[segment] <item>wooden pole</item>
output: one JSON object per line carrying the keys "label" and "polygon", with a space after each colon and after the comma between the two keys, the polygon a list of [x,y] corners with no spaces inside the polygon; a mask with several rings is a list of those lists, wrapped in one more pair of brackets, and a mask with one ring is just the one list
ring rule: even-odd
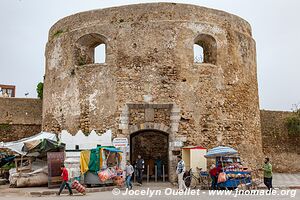
{"label": "wooden pole", "polygon": [[[137,168],[135,168],[134,175],[134,181],[133,179],[134,183],[136,183],[136,178],[137,172]],[[126,176],[125,175],[125,177],[126,177]]]}

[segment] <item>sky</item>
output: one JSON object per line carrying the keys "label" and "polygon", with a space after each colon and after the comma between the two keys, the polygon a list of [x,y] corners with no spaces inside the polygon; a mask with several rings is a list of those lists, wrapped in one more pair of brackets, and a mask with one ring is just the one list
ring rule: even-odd
{"label": "sky", "polygon": [[[162,0],[166,2],[185,3],[208,7],[225,11],[239,16],[251,23],[253,36],[256,42],[257,58],[258,84],[259,90],[260,108],[268,110],[291,110],[295,104],[300,104],[300,68],[298,57],[300,42],[300,1],[296,0],[189,0],[174,0],[170,1]],[[25,97],[25,93],[29,93],[28,97],[37,97],[36,85],[43,80],[45,65],[45,59],[44,52],[50,27],[61,18],[78,12],[115,6],[141,3],[162,2],[153,0],[144,0],[140,1],[134,0],[0,0],[0,84],[7,84],[16,85],[17,97]]]}

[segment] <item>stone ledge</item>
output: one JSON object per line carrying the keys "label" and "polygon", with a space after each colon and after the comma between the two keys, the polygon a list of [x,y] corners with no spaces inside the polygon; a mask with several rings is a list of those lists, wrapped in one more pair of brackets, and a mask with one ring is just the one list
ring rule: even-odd
{"label": "stone ledge", "polygon": [[[24,193],[30,196],[38,197],[52,195],[56,195],[58,191],[58,189],[56,190],[46,190],[38,192],[34,191],[28,192],[26,192]],[[108,187],[89,188],[86,188],[86,193],[92,193],[101,192],[110,191],[116,188],[122,189],[122,187],[114,186],[110,186]],[[80,193],[74,189],[72,189],[73,194],[82,194]],[[66,190],[65,190],[60,194],[68,194],[70,193]]]}

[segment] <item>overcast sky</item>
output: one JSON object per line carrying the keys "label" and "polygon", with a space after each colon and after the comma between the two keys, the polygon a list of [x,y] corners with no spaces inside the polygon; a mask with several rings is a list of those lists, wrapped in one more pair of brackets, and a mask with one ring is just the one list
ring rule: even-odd
{"label": "overcast sky", "polygon": [[[260,105],[261,109],[278,110],[291,110],[294,104],[300,103],[300,67],[299,63],[300,31],[300,1],[296,0],[202,0],[171,1],[165,0],[162,2],[169,2],[186,3],[209,7],[226,11],[237,15],[247,20],[252,25],[253,36],[256,41],[257,51],[258,80],[259,88]],[[151,2],[159,2],[161,1],[149,0],[140,1],[134,0],[26,0],[0,0],[0,84],[9,84],[16,85],[17,89],[17,97],[24,97],[25,92],[30,92],[29,97],[36,97],[36,84],[41,81],[44,74],[45,61],[44,52],[49,29],[55,22],[64,17],[81,11],[122,5]]]}

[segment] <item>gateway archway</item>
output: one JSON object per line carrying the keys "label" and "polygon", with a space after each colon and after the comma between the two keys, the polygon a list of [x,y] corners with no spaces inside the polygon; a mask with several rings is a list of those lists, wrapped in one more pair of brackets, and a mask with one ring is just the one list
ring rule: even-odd
{"label": "gateway archway", "polygon": [[142,130],[135,132],[130,135],[130,154],[131,162],[134,164],[137,159],[138,155],[141,155],[145,162],[144,178],[146,177],[148,170],[149,165],[149,176],[151,182],[155,179],[155,166],[157,166],[157,180],[162,182],[163,178],[163,170],[165,175],[166,180],[168,179],[169,151],[169,137],[168,133],[161,131],[148,129],[150,130]]}

